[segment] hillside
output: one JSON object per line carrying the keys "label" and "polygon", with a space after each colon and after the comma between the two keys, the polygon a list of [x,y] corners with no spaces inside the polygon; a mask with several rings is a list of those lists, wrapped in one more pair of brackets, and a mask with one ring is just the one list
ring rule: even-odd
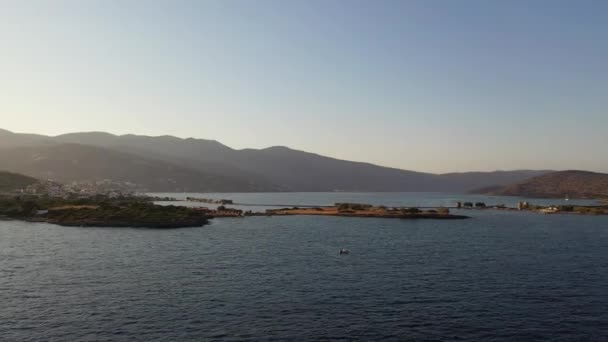
{"label": "hillside", "polygon": [[236,151],[216,141],[200,139],[182,139],[170,136],[161,136],[157,137],[141,136],[131,134],[118,136],[102,132],[88,132],[86,133],[74,133],[62,135],[52,138],[52,143],[71,143],[94,146],[128,153],[149,159],[153,159],[199,171],[221,175],[231,179],[242,180],[248,183],[259,184],[259,191],[267,191],[288,190],[285,188],[281,188],[262,174],[246,171],[231,162]]}
{"label": "hillside", "polygon": [[482,189],[480,188],[491,189],[501,188],[505,185],[517,183],[531,178],[552,172],[547,170],[516,170],[512,171],[477,172],[449,173],[440,175],[450,186],[454,186],[453,191],[468,191],[472,189]]}
{"label": "hillside", "polygon": [[127,151],[136,154],[159,159],[200,170],[208,170],[236,178],[246,177],[250,180],[263,183],[270,182],[283,191],[432,191],[461,192],[485,186],[509,184],[548,172],[523,170],[512,171],[455,173],[438,175],[378,166],[373,164],[341,160],[303,151],[278,146],[262,149],[251,149],[235,150],[214,140],[196,139],[182,139],[169,136],[153,137],[133,135],[116,136],[108,133],[94,132],[90,133],[74,133],[54,137],[55,141],[80,143]]}
{"label": "hillside", "polygon": [[29,185],[36,183],[37,179],[19,174],[4,171],[0,171],[0,192],[7,192],[16,190],[27,187]]}
{"label": "hillside", "polygon": [[42,179],[49,179],[61,182],[82,181],[109,179],[120,182],[129,182],[138,184],[141,189],[152,191],[187,191],[191,192],[206,191],[256,191],[268,189],[268,185],[260,185],[241,179],[234,179],[221,175],[194,170],[164,162],[137,156],[131,154],[89,146],[74,144],[58,144],[56,145],[7,149],[0,149],[1,166],[6,169]]}
{"label": "hillside", "polygon": [[[410,171],[364,163],[342,160],[280,146],[261,149],[250,149],[236,150],[213,140],[189,138],[185,139],[169,136],[150,137],[129,134],[119,136],[101,132],[72,133],[53,137],[13,133],[6,131],[0,131],[0,149],[7,146],[2,153],[12,154],[13,163],[18,160],[20,151],[9,151],[26,148],[50,151],[76,145],[97,148],[96,153],[86,156],[86,161],[96,168],[66,166],[73,161],[60,153],[48,155],[44,161],[32,161],[28,164],[16,163],[13,168],[3,168],[36,176],[58,178],[64,181],[88,178],[117,178],[142,181],[149,190],[164,191],[171,189],[222,191],[357,191],[365,192],[382,191],[415,191],[462,192],[481,187],[512,184],[540,174],[546,171],[513,171],[437,174]],[[164,182],[152,179],[174,179],[182,183],[173,188]],[[144,164],[151,164],[152,175]],[[119,171],[129,165],[130,171]],[[128,177],[120,172],[129,172]],[[123,155],[118,159],[116,153]],[[174,174],[178,170],[183,173]]]}
{"label": "hillside", "polygon": [[48,144],[52,143],[52,138],[47,136],[32,134],[16,134],[12,132],[6,130],[0,129],[0,148],[8,148],[30,146],[38,146],[44,144]]}
{"label": "hillside", "polygon": [[253,149],[235,150],[213,140],[197,139],[182,139],[170,136],[152,137],[132,135],[116,136],[107,133],[93,132],[67,134],[56,137],[54,141],[77,143],[97,146],[125,151],[201,170],[211,170],[235,177],[248,177],[254,180],[271,182],[284,191],[332,191],[336,190],[357,191],[423,191],[427,189],[440,189],[437,177],[433,175],[383,167],[370,164],[340,160],[302,151],[298,151],[285,147],[274,147],[258,150]]}
{"label": "hillside", "polygon": [[555,197],[586,198],[599,198],[608,197],[608,174],[573,170],[554,172],[532,178],[526,181],[500,188],[488,189],[487,193],[495,195],[500,195],[530,197]]}

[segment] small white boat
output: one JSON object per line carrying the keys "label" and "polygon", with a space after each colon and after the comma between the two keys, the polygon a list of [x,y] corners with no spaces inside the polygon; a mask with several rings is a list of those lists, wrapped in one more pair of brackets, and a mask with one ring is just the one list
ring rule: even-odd
{"label": "small white boat", "polygon": [[350,254],[350,250],[345,248],[341,248],[339,252],[340,255],[345,254]]}

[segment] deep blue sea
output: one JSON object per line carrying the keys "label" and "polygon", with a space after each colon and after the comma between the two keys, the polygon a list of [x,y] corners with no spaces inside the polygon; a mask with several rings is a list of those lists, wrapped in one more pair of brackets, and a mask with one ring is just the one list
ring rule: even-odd
{"label": "deep blue sea", "polygon": [[[400,341],[608,341],[608,216],[541,215],[535,213],[469,210],[470,220],[409,220],[305,216],[216,219],[205,227],[166,230],[115,228],[78,228],[0,220],[0,341]],[[477,197],[440,194],[331,194],[207,194],[201,197],[228,198],[247,203],[329,204],[340,201],[379,203],[390,205],[452,205],[454,200],[473,200]],[[350,255],[338,255],[340,247],[352,250]],[[488,205],[496,199],[484,198]]]}

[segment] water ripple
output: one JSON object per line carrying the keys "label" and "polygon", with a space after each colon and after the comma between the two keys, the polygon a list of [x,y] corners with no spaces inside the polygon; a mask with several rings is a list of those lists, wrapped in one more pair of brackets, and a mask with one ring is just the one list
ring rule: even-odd
{"label": "water ripple", "polygon": [[[230,219],[216,220],[213,225],[198,229],[164,230],[69,228],[18,222],[0,222],[0,339],[4,341],[198,341],[202,340],[243,341],[477,341],[481,340],[504,341],[595,341],[608,340],[608,219],[597,217],[482,214],[473,220],[450,222],[301,217]],[[343,247],[351,248],[352,254],[342,257],[336,252]]]}

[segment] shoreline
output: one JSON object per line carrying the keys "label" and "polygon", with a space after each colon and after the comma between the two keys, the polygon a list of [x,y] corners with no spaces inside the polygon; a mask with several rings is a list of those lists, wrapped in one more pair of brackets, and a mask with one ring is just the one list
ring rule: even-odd
{"label": "shoreline", "polygon": [[[215,208],[197,207],[170,204],[166,205],[154,204],[155,197],[129,197],[118,199],[111,199],[107,197],[100,197],[92,199],[67,199],[47,197],[19,196],[0,198],[0,220],[17,220],[36,223],[46,223],[69,227],[99,227],[167,229],[201,227],[209,223],[210,218],[242,218],[258,216],[321,216],[394,219],[433,219],[440,220],[467,219],[472,217],[466,215],[466,210],[495,210],[513,212],[528,212],[548,214],[575,214],[585,216],[608,215],[608,205],[598,206],[559,205],[541,206],[521,201],[516,208],[499,205],[486,206],[484,202],[457,202],[457,207],[391,207],[359,203],[337,203],[327,206],[317,206],[283,207],[259,211],[243,210],[222,205]],[[229,203],[236,206],[240,204],[227,199],[203,199],[207,203],[216,204]],[[456,214],[450,212],[451,209],[458,209]]]}
{"label": "shoreline", "polygon": [[[443,212],[439,212],[435,210],[422,211],[417,208],[399,209],[390,209],[383,207],[376,207],[354,204],[349,204],[351,208],[342,209],[338,206],[310,208],[274,209],[267,210],[266,214],[270,216],[324,216],[345,217],[368,218],[406,219],[466,219],[470,216],[450,214],[448,209],[443,208]],[[353,209],[352,206],[364,206],[358,209]]]}

